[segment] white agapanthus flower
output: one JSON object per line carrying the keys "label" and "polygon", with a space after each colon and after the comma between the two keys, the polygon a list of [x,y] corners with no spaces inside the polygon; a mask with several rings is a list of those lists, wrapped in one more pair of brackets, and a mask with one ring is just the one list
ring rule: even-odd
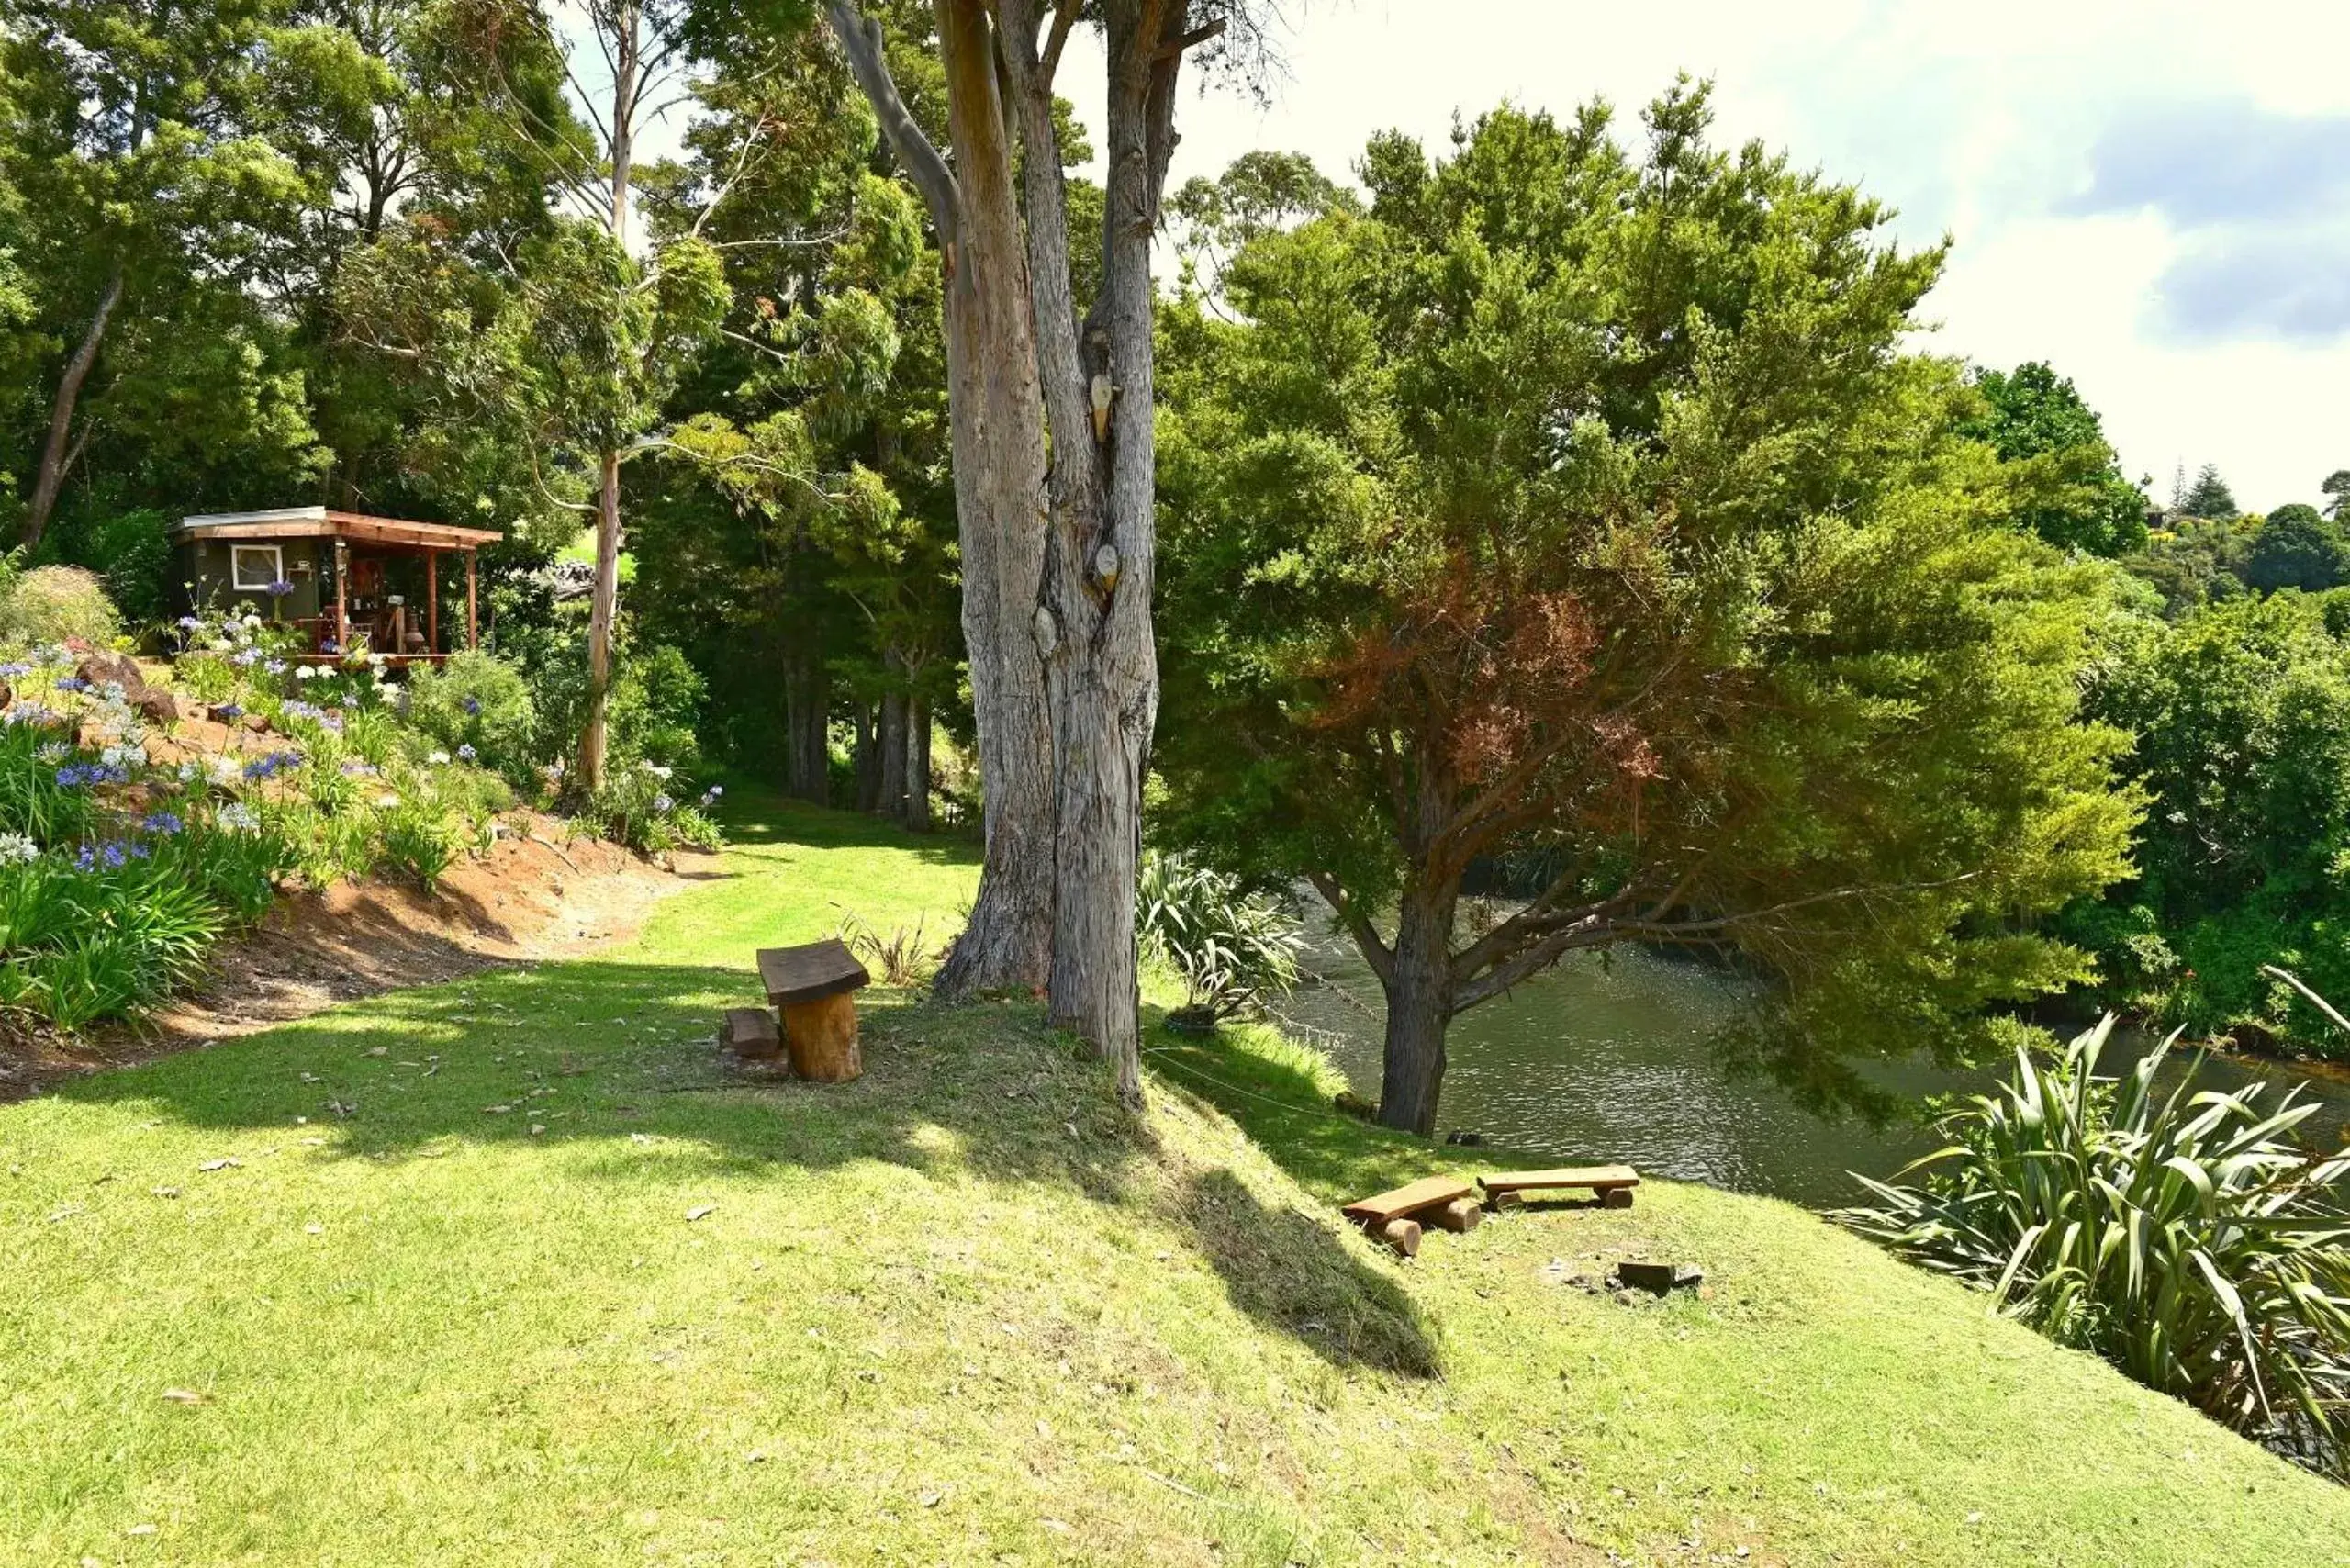
{"label": "white agapanthus flower", "polygon": [[436,749],[429,754],[427,761],[433,766],[443,766],[449,764],[452,759],[450,754],[445,751]]}
{"label": "white agapanthus flower", "polygon": [[0,864],[26,864],[37,859],[41,852],[39,846],[28,836],[15,833],[0,833]]}

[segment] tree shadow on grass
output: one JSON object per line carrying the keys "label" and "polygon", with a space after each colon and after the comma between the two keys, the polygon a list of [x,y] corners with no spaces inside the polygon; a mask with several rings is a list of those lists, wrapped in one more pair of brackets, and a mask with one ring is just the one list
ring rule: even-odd
{"label": "tree shadow on grass", "polygon": [[878,817],[792,800],[750,785],[743,801],[729,801],[717,816],[730,845],[744,846],[784,845],[808,849],[884,848],[906,853],[932,864],[979,866],[984,846],[975,839],[950,833],[912,834]]}
{"label": "tree shadow on grass", "polygon": [[1190,1234],[1239,1309],[1335,1363],[1429,1373],[1437,1356],[1406,1294],[1327,1224],[1259,1201],[1237,1178],[1192,1149],[1166,1148],[1159,1125],[1120,1107],[1104,1067],[1024,1002],[946,1007],[881,987],[861,993],[866,1074],[844,1086],[803,1083],[721,1054],[713,1036],[722,1009],[758,1002],[756,980],[745,969],[588,959],[481,973],[439,986],[389,993],[213,1047],[72,1082],[52,1092],[58,1102],[128,1105],[225,1133],[320,1136],[337,1157],[397,1161],[443,1154],[452,1141],[549,1150],[588,1146],[598,1156],[573,1167],[592,1178],[643,1180],[642,1137],[659,1142],[666,1167],[754,1178],[784,1168],[824,1173],[869,1161],[903,1167],[934,1180],[1057,1186]]}

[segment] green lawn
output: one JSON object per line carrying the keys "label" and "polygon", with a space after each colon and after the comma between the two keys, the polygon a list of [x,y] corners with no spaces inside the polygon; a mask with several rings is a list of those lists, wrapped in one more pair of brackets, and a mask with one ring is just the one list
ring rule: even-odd
{"label": "green lawn", "polygon": [[[879,990],[867,993],[867,1077],[846,1088],[730,1084],[707,1041],[719,1006],[750,1001],[753,946],[830,931],[841,914],[952,927],[973,876],[958,849],[738,793],[724,873],[666,903],[641,940],[600,956],[397,994],[0,1110],[0,1561],[32,1563],[1472,1563],[1749,1562],[2350,1564],[2350,1495],[2293,1470],[2092,1362],[1982,1315],[1980,1298],[1898,1265],[1785,1204],[1655,1183],[1633,1210],[1516,1213],[1397,1263],[1335,1224],[1326,1200],[1449,1163],[1440,1151],[1327,1115],[1317,1066],[1270,1038],[1153,1044],[1151,1112],[1120,1113],[1102,1073],[1021,1003],[949,1012]],[[1709,1293],[1631,1307],[1560,1282],[1635,1249],[1703,1262]]]}

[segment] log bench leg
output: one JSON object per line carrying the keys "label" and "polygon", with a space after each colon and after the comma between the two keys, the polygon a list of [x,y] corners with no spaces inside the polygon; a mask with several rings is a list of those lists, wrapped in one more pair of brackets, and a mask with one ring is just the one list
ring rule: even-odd
{"label": "log bench leg", "polygon": [[792,1068],[799,1077],[820,1082],[845,1082],[860,1076],[862,1070],[854,992],[845,991],[814,1001],[785,1006],[781,1011],[782,1030]]}
{"label": "log bench leg", "polygon": [[1404,1258],[1416,1257],[1420,1246],[1422,1227],[1416,1221],[1407,1218],[1390,1219],[1371,1232]]}
{"label": "log bench leg", "polygon": [[1603,1207],[1612,1209],[1628,1209],[1633,1206],[1634,1193],[1632,1188],[1626,1187],[1606,1189],[1601,1195]]}
{"label": "log bench leg", "polygon": [[1430,1216],[1438,1226],[1448,1231],[1464,1233],[1473,1230],[1483,1220],[1483,1209],[1474,1198],[1460,1198],[1431,1212]]}

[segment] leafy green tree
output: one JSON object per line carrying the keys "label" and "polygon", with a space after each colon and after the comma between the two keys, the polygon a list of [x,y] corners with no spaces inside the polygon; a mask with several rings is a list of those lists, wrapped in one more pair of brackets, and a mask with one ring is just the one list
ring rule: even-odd
{"label": "leafy green tree", "polygon": [[[2318,1041],[2330,1032],[2260,967],[2281,963],[2326,994],[2350,993],[2350,648],[2328,630],[2333,599],[2286,595],[2212,604],[2173,627],[2147,623],[2112,647],[2092,695],[2092,712],[2136,737],[2126,767],[2154,797],[2142,832],[2136,880],[2115,890],[2096,935],[2117,1000],[2158,1009],[2177,1022],[2213,1031],[2249,1024]],[[2134,907],[2143,918],[2115,919]]]}
{"label": "leafy green tree", "polygon": [[2345,521],[2345,513],[2350,513],[2350,469],[2343,469],[2329,475],[2321,487],[2322,493],[2332,498],[2325,510],[2328,517],[2338,521]]}
{"label": "leafy green tree", "polygon": [[2345,540],[2339,527],[2323,519],[2314,507],[2294,502],[2270,512],[2251,541],[2240,574],[2248,587],[2265,593],[2289,587],[2317,592],[2350,583],[2350,540]]}
{"label": "leafy green tree", "polygon": [[[1976,399],[1948,364],[1899,352],[1942,254],[1901,252],[1878,238],[1882,208],[1758,147],[1712,148],[1707,90],[1680,87],[1649,107],[1641,151],[1622,151],[1597,106],[1566,124],[1505,108],[1478,119],[1442,162],[1397,135],[1375,140],[1361,163],[1372,203],[1252,240],[1224,272],[1225,321],[1198,301],[1166,319],[1163,617],[1185,658],[1169,667],[1161,750],[1165,834],[1264,883],[1311,878],[1382,981],[1388,1003],[1381,1119],[1425,1133],[1435,1125],[1449,1021],[1574,951],[1631,940],[1738,949],[1785,980],[1788,1009],[1748,1047],[1821,1094],[1859,1092],[1841,1049],[1979,1047],[1986,1006],[2023,1002],[2083,974],[2082,955],[2031,931],[2028,918],[2121,876],[2134,806],[2109,777],[2123,735],[2078,722],[2076,695],[2107,578],[2015,530],[1998,464],[1954,428]],[[1472,864],[1509,853],[1552,868],[1519,910],[1482,933],[1460,929],[1460,887]]]}
{"label": "leafy green tree", "polygon": [[[348,269],[341,313],[378,351],[431,366],[435,379],[522,436],[551,502],[594,515],[596,558],[576,788],[592,794],[603,782],[620,587],[621,465],[675,445],[660,434],[666,402],[720,329],[730,300],[722,260],[702,237],[703,218],[639,230],[636,140],[668,93],[683,91],[692,16],[678,0],[598,0],[585,8],[591,39],[610,69],[609,82],[586,83],[574,66],[575,49],[539,0],[454,0],[438,58],[449,90],[474,96],[482,121],[538,164],[556,216],[532,224],[521,241],[474,254],[432,213],[384,236]],[[741,152],[752,156],[765,128],[755,128]],[[566,493],[583,487],[596,498],[574,502]]]}
{"label": "leafy green tree", "polygon": [[2195,481],[2176,501],[2176,510],[2185,516],[2207,520],[2228,521],[2240,515],[2240,510],[2230,489],[2214,465],[2207,463],[2199,473]]}
{"label": "leafy green tree", "polygon": [[2053,545],[2111,557],[2143,548],[2147,539],[2145,497],[2122,474],[2098,416],[2080,397],[2073,383],[2042,362],[2029,362],[2009,372],[1982,370],[1973,380],[1985,403],[1983,413],[1964,422],[1964,432],[1991,445],[2009,466],[2009,477],[2019,492],[2016,521]]}

